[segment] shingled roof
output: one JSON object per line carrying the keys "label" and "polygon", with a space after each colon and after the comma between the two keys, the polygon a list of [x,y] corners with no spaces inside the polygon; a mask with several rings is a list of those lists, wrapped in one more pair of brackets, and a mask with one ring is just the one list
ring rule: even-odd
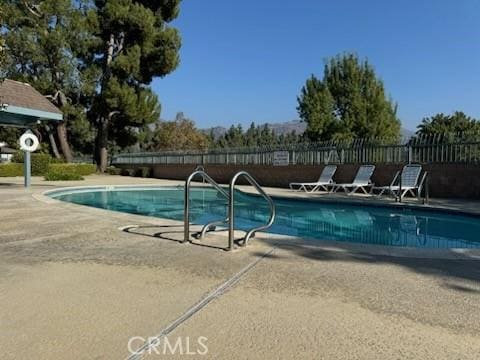
{"label": "shingled roof", "polygon": [[63,117],[62,112],[34,88],[28,84],[7,79],[0,83],[0,125],[6,126],[29,127],[38,124],[42,121],[62,121]]}
{"label": "shingled roof", "polygon": [[42,111],[51,113],[62,114],[62,112],[47,99],[29,84],[7,79],[0,84],[0,104],[9,104],[7,105]]}

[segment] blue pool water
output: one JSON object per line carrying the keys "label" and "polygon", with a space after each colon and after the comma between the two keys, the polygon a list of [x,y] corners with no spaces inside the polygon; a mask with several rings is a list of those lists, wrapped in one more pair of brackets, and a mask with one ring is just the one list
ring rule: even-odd
{"label": "blue pool water", "polygon": [[[330,240],[404,247],[441,248],[480,248],[480,218],[438,211],[405,209],[387,207],[356,205],[283,199],[275,200],[277,213],[276,220],[268,232],[294,236],[314,240]],[[183,220],[183,187],[163,187],[150,189],[117,189],[110,190],[102,188],[78,191],[54,192],[50,196],[60,200],[99,208],[176,220]],[[226,216],[226,201],[215,189],[193,188],[191,196],[191,221],[199,225],[215,220],[220,220]],[[266,222],[268,214],[268,207],[263,198],[239,192],[236,195],[235,219],[237,228],[248,229]]]}

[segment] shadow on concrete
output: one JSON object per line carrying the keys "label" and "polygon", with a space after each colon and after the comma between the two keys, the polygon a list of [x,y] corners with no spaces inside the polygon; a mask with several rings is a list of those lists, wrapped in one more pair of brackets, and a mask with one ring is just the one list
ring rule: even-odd
{"label": "shadow on concrete", "polygon": [[155,225],[157,226],[149,225],[143,226],[133,226],[122,229],[124,232],[132,234],[145,236],[147,237],[166,240],[175,242],[182,243],[183,241],[171,236],[173,234],[183,234],[183,230],[175,230],[177,231],[170,230],[151,233],[147,233],[140,230],[145,229],[157,229],[161,228],[162,229],[179,228],[184,226],[168,225]]}
{"label": "shadow on concrete", "polygon": [[[330,249],[326,246],[316,246],[310,243],[305,244],[274,240],[276,241],[265,241],[279,249],[287,251],[294,255],[317,261],[330,262],[351,262],[375,264],[388,264],[406,268],[411,271],[424,275],[436,277],[444,281],[443,287],[457,291],[480,294],[480,260],[456,259],[424,258],[405,257],[374,254],[359,250],[348,250],[345,246],[339,249]],[[467,285],[464,281],[472,282],[473,287]],[[452,283],[455,281],[463,281],[460,283]]]}
{"label": "shadow on concrete", "polygon": [[[165,240],[184,244],[183,237],[183,225],[146,225],[144,226],[133,226],[122,229],[122,231],[132,234],[144,236],[152,238]],[[228,248],[203,242],[197,239],[198,240],[191,240],[189,244],[201,247],[210,248],[220,250],[228,250]],[[157,231],[152,233],[142,232],[143,229],[169,229],[164,231]],[[180,230],[168,230],[172,228],[180,228]]]}
{"label": "shadow on concrete", "polygon": [[0,187],[6,186],[4,187],[18,186],[18,184],[10,183],[0,183]]}

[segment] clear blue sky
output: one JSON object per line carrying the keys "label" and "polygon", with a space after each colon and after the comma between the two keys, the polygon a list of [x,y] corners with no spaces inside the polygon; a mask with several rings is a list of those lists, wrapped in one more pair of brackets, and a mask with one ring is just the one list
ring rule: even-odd
{"label": "clear blue sky", "polygon": [[324,59],[346,51],[356,52],[360,57],[367,57],[383,80],[387,91],[399,106],[399,116],[405,128],[414,129],[421,118],[439,112],[465,111],[469,115],[480,118],[480,0],[411,0],[407,1],[365,0],[324,1],[308,0],[242,0],[183,0],[179,17],[174,23],[182,34],[181,64],[175,72],[162,79],[156,79],[153,84],[162,104],[162,118],[172,119],[177,111],[182,111],[202,128],[217,125],[229,126],[233,123],[278,122],[296,119],[296,97],[306,78],[313,73],[322,76]]}

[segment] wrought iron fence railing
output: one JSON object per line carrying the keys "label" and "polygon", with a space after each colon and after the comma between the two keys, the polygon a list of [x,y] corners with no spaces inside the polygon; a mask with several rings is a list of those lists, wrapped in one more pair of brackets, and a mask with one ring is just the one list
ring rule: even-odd
{"label": "wrought iron fence railing", "polygon": [[170,165],[179,164],[206,165],[210,164],[223,165],[274,165],[277,161],[279,152],[283,152],[282,157],[284,164],[303,165],[367,163],[389,163],[393,164],[402,163],[480,163],[480,140],[468,141],[425,143],[417,141],[411,141],[406,144],[377,144],[371,143],[349,144],[336,143],[324,144],[301,144],[286,146],[278,146],[262,148],[215,149],[204,151],[195,150],[185,151],[172,151],[137,153],[126,153],[112,156],[112,165],[128,164],[139,165],[150,165],[159,164]]}

